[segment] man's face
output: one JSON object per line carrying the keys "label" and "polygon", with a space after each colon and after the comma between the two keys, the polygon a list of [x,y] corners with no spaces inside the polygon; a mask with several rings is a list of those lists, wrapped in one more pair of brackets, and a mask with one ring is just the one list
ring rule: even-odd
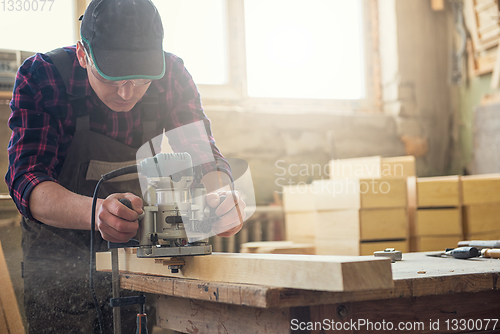
{"label": "man's face", "polygon": [[77,43],[77,55],[80,65],[87,70],[89,81],[92,88],[102,102],[112,110],[119,112],[126,112],[131,110],[139,100],[143,97],[150,85],[150,83],[140,86],[135,86],[129,81],[121,86],[113,86],[100,81],[97,77],[98,73],[92,69],[93,64],[87,61],[84,49],[82,43]]}

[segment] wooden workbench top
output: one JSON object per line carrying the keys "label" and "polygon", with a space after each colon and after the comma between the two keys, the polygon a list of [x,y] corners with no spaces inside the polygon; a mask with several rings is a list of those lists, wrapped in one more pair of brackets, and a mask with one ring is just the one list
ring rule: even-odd
{"label": "wooden workbench top", "polygon": [[[408,253],[403,255],[403,260],[392,264],[394,283],[394,289],[351,292],[332,292],[314,291],[272,287],[260,285],[205,282],[203,281],[186,279],[135,274],[121,274],[121,288],[158,294],[238,305],[243,305],[263,308],[304,306],[370,300],[450,294],[466,292],[477,292],[498,289],[500,285],[499,279],[500,273],[500,259],[477,258],[465,260],[450,258],[438,258],[426,256],[425,253]],[[318,275],[325,275],[328,273],[318,273]]]}

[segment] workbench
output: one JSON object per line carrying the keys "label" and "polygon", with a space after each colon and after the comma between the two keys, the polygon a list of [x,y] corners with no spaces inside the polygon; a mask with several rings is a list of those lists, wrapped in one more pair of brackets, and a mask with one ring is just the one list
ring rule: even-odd
{"label": "workbench", "polygon": [[[422,253],[403,253],[403,260],[392,264],[394,283],[393,289],[350,292],[325,292],[272,287],[259,285],[206,282],[197,280],[122,273],[121,278],[121,288],[156,294],[157,300],[157,325],[163,328],[175,330],[184,333],[234,333],[238,334],[255,333],[383,333],[389,331],[391,325],[396,330],[400,325],[407,329],[399,332],[422,333],[453,333],[464,332],[492,333],[500,331],[500,259],[477,258],[465,260],[458,259],[429,257]],[[327,330],[342,325],[342,330]]]}

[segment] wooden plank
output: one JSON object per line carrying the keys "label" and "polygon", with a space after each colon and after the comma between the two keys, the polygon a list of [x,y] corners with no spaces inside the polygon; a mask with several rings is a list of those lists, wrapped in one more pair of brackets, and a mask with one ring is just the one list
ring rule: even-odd
{"label": "wooden plank", "polygon": [[291,241],[264,241],[262,242],[250,242],[242,244],[240,250],[241,253],[255,253],[278,254],[301,254],[316,255],[314,244],[297,244]]}
{"label": "wooden plank", "polygon": [[382,241],[368,242],[362,242],[358,239],[336,239],[334,240],[320,239],[316,241],[316,253],[322,255],[345,255],[350,256],[369,255],[373,255],[374,252],[383,250],[387,248],[394,248],[405,253],[409,251],[409,245],[407,240]]}
{"label": "wooden plank", "polygon": [[383,158],[379,156],[372,157],[366,157],[347,159],[330,160],[330,179],[345,178],[354,178],[365,179],[376,178],[403,177],[414,176],[416,171],[415,164],[415,160],[414,156],[403,156]]}
{"label": "wooden plank", "polygon": [[496,230],[496,231],[483,232],[475,233],[469,233],[464,235],[464,239],[467,240],[500,240],[500,230]]}
{"label": "wooden plank", "polygon": [[415,236],[411,237],[411,243],[414,248],[412,251],[420,252],[437,251],[443,251],[447,248],[455,248],[458,242],[463,237],[461,233],[456,235],[446,235],[424,236]]}
{"label": "wooden plank", "polygon": [[316,240],[321,240],[354,239],[359,241],[370,240],[406,239],[408,236],[408,222],[405,208],[390,208],[386,209],[339,210],[325,211],[319,211],[316,216]]}
{"label": "wooden plank", "polygon": [[361,208],[407,207],[407,197],[406,178],[392,178],[390,179],[381,179],[380,181],[374,180],[364,180],[366,185],[361,184]]}
{"label": "wooden plank", "polygon": [[365,157],[346,159],[341,159],[331,160],[329,164],[330,168],[330,179],[343,178],[379,178],[383,175],[381,174],[382,158],[379,156],[374,156],[372,157]]}
{"label": "wooden plank", "polygon": [[283,209],[285,213],[294,212],[305,212],[314,211],[315,209],[314,197],[312,191],[311,185],[307,184],[299,184],[297,185],[292,185],[283,187]]}
{"label": "wooden plank", "polygon": [[[204,280],[216,282],[259,284],[282,287],[331,291],[351,291],[384,288],[389,288],[393,286],[390,261],[382,261],[369,257],[316,256],[312,255],[295,255],[223,253],[216,253],[205,256],[183,257],[185,264],[179,273],[172,274],[167,266],[156,263],[154,258],[139,258],[120,249],[119,256],[119,266],[122,271],[126,272]],[[106,271],[111,271],[111,256],[110,252],[97,253],[97,270]],[[319,271],[329,275],[318,275]],[[303,270],[297,268],[308,268]]]}
{"label": "wooden plank", "polygon": [[450,208],[448,209],[418,209],[416,215],[416,224],[412,236],[429,236],[452,235],[463,235],[462,227],[461,210],[458,208]]}
{"label": "wooden plank", "polygon": [[415,176],[416,172],[415,157],[410,155],[411,156],[390,157],[382,158],[382,177],[406,177]]}
{"label": "wooden plank", "polygon": [[460,176],[444,176],[442,177],[435,177],[417,178],[417,203],[418,207],[441,207],[460,206]]}
{"label": "wooden plank", "polygon": [[496,202],[500,202],[500,174],[486,174],[482,175],[473,175],[461,177],[462,189],[462,201],[463,205],[480,204]]}
{"label": "wooden plank", "polygon": [[[475,331],[476,326],[464,327],[460,330],[460,324],[473,324],[479,319],[497,318],[500,310],[498,303],[500,296],[500,291],[488,291],[486,292],[440,296],[433,295],[414,298],[405,298],[351,303],[350,308],[351,312],[345,316],[355,319],[368,319],[372,323],[390,322],[394,325],[393,330],[397,331],[398,323],[411,326],[411,330],[401,332],[408,333],[493,333],[498,332],[498,323],[494,329],[493,322],[489,321],[489,327],[484,331],[487,321],[482,321],[483,331]],[[391,331],[378,331],[365,325],[359,328],[359,333],[387,333]],[[455,323],[459,324],[455,328],[451,325]]]}
{"label": "wooden plank", "polygon": [[431,6],[432,10],[437,11],[445,10],[444,9],[444,0],[431,0]]}
{"label": "wooden plank", "polygon": [[367,242],[360,242],[360,255],[373,255],[377,251],[382,251],[388,248],[393,248],[406,254],[409,250],[409,244],[408,239],[406,240],[383,241]]}
{"label": "wooden plank", "polygon": [[406,178],[395,178],[373,179],[349,179],[349,178],[330,180],[318,180],[313,182],[312,187],[315,198],[316,208],[319,211],[353,209],[366,208],[384,208],[407,207],[407,199]]}
{"label": "wooden plank", "polygon": [[406,208],[390,208],[388,209],[365,209],[359,211],[360,219],[360,240],[371,240],[404,239],[408,239],[408,220]]}
{"label": "wooden plank", "polygon": [[[492,74],[491,80],[490,87],[492,90],[496,90],[498,88],[500,81],[500,47],[497,47],[497,51],[496,58]],[[497,39],[499,39],[498,38],[497,34],[492,37]]]}
{"label": "wooden plank", "polygon": [[9,331],[7,325],[7,321],[3,307],[1,301],[0,304],[0,333],[4,333],[9,334]]}
{"label": "wooden plank", "polygon": [[25,330],[19,310],[15,294],[7,265],[5,259],[2,246],[0,242],[0,303],[2,304],[5,315],[5,317],[9,331],[7,332],[10,334],[24,334]]}
{"label": "wooden plank", "polygon": [[218,283],[169,277],[153,276],[148,276],[137,274],[121,274],[121,288],[165,295],[237,305],[246,305],[260,308],[287,307],[384,299],[460,293],[490,291],[500,288],[500,261],[491,259],[479,258],[460,261],[450,258],[438,258],[425,256],[424,252],[403,254],[403,260],[392,264],[394,283],[394,289],[346,292],[330,292],[282,288],[258,285],[231,283]]}
{"label": "wooden plank", "polygon": [[186,333],[208,334],[229,333],[239,333],[243,334],[260,333],[264,330],[268,333],[290,333],[290,312],[286,309],[253,309],[248,307],[231,305],[187,299],[165,296],[158,296],[156,303],[157,325],[160,327]]}
{"label": "wooden plank", "polygon": [[500,230],[500,203],[492,203],[488,204],[482,204],[463,206],[463,224],[464,234],[468,235],[470,234],[487,233]]}
{"label": "wooden plank", "polygon": [[285,214],[285,226],[286,240],[298,243],[314,244],[315,242],[317,213],[314,211],[310,212],[290,212]]}

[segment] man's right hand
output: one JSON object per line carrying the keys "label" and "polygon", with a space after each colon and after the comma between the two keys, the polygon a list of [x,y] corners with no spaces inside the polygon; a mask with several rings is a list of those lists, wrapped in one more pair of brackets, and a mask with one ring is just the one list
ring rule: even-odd
{"label": "man's right hand", "polygon": [[[137,234],[138,226],[138,216],[143,213],[142,206],[142,199],[131,193],[124,193],[122,194],[113,194],[102,200],[103,199],[98,200],[96,210],[96,227],[100,232],[103,238],[108,241],[118,243],[126,243]],[[121,198],[127,198],[131,203],[133,209],[130,209],[119,201]]]}

